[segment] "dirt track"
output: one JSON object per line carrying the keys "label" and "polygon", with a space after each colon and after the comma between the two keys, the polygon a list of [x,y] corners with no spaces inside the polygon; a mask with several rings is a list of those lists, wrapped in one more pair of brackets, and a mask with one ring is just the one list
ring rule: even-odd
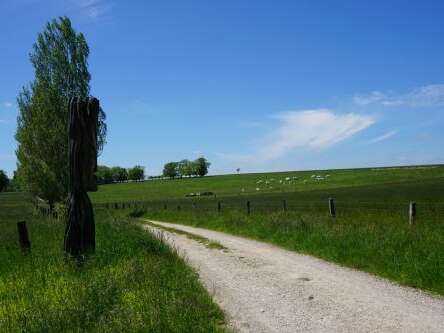
{"label": "dirt track", "polygon": [[[229,250],[212,249],[183,235],[163,231],[167,239],[200,275],[201,281],[227,315],[230,325],[243,332],[444,332],[444,298],[430,296],[425,293],[409,288],[399,286],[387,281],[362,272],[342,267],[308,256],[284,250],[271,245],[218,232],[175,224],[150,221],[157,224],[181,230],[217,241]],[[159,229],[147,226],[149,230]]]}

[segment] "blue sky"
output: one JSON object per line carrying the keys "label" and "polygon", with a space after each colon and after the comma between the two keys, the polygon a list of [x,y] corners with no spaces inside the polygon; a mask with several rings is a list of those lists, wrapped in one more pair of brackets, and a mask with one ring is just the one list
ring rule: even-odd
{"label": "blue sky", "polygon": [[91,50],[90,65],[92,94],[99,98],[108,118],[108,142],[98,163],[128,167],[137,164],[145,165],[148,175],[160,174],[164,162],[186,158],[193,159],[203,154],[212,162],[211,174],[232,173],[238,166],[243,172],[357,167],[433,163],[444,163],[444,42],[444,1],[251,1],[241,0],[209,1],[3,0],[0,5],[0,168],[12,175],[16,163],[14,134],[16,126],[17,109],[15,99],[20,88],[32,80],[33,72],[28,56],[37,35],[48,20],[61,15],[69,15],[75,28],[85,34]]}

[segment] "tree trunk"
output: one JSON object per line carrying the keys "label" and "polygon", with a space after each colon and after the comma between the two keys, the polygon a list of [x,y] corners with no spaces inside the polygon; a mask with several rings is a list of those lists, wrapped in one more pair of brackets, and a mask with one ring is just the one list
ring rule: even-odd
{"label": "tree trunk", "polygon": [[97,131],[98,115],[100,107],[98,99],[92,98],[85,100],[78,98],[71,98],[69,102],[69,155],[70,183],[68,215],[65,232],[64,245],[64,249],[67,254],[75,257],[95,251],[95,228],[93,207],[86,191],[97,191],[97,183],[95,173],[97,169]]}

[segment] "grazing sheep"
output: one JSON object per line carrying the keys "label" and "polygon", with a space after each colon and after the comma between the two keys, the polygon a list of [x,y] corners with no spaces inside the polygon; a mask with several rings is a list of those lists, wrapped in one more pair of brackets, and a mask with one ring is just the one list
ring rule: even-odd
{"label": "grazing sheep", "polygon": [[260,189],[261,188],[256,188],[256,191],[259,191]]}

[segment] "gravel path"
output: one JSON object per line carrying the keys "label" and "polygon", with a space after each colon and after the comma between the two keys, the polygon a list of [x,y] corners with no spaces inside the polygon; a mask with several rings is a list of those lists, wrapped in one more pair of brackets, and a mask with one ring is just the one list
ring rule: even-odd
{"label": "gravel path", "polygon": [[[268,244],[209,230],[174,224],[150,221],[163,226],[178,229],[216,241],[225,246],[228,250],[210,249],[186,236],[164,231],[167,239],[199,274],[202,282],[225,312],[231,326],[243,332],[444,332],[444,298],[431,296],[425,293],[409,288],[398,286],[386,280],[375,277],[369,274],[335,265],[316,258],[281,249]],[[144,226],[152,231],[157,228]]]}

